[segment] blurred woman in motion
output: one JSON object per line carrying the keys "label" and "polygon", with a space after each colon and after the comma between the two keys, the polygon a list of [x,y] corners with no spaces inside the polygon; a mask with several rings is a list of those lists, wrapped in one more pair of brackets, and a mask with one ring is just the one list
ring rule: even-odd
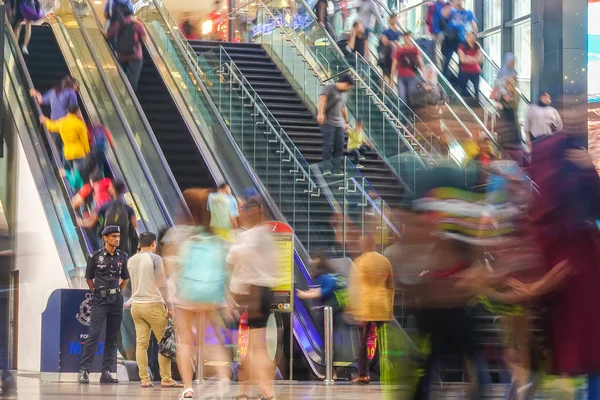
{"label": "blurred woman in motion", "polygon": [[[205,344],[199,342],[203,336],[200,330],[204,328],[200,320],[212,324],[217,309],[225,304],[227,277],[225,258],[226,254],[226,244],[209,229],[206,209],[209,190],[195,189],[184,193],[191,215],[187,222],[188,230],[178,226],[178,231],[167,233],[166,238],[171,234],[183,239],[178,247],[166,248],[167,253],[174,250],[179,254],[179,258],[169,260],[176,291],[174,297],[175,323],[178,340],[177,357],[177,364],[184,386],[180,399],[193,398],[194,393],[192,388],[193,366],[194,355],[197,354],[196,346]],[[217,389],[219,398],[226,396],[229,391],[229,372],[227,368],[228,356],[223,346],[217,344],[214,349],[206,349],[211,351],[210,358],[222,363],[217,369],[219,381]]]}
{"label": "blurred woman in motion", "polygon": [[600,218],[600,180],[587,150],[578,148],[576,137],[561,133],[533,142],[532,165],[528,170],[533,181],[537,184],[538,190],[534,195],[535,204],[532,208],[531,215],[537,240],[541,248],[542,262],[545,272],[542,278],[530,283],[513,280],[508,282],[523,301],[542,297],[549,310],[549,331],[552,360],[551,373],[564,376],[587,375],[590,379],[588,399],[599,399],[597,376],[600,372],[600,315],[596,307],[600,302],[600,271],[599,232],[595,222]]}
{"label": "blurred woman in motion", "polygon": [[370,384],[369,362],[367,352],[367,337],[372,323],[380,325],[393,319],[394,286],[392,266],[388,259],[375,251],[375,241],[369,234],[361,237],[362,255],[355,259],[350,275],[348,292],[350,296],[349,302],[350,312],[354,319],[360,323],[359,331],[360,337],[359,360],[359,376],[352,382],[364,384]]}
{"label": "blurred woman in motion", "polygon": [[262,399],[268,400],[275,399],[274,385],[273,385],[275,366],[270,359],[267,351],[266,334],[266,328],[273,300],[272,288],[275,286],[277,257],[275,243],[269,227],[262,224],[264,220],[264,211],[262,201],[257,197],[250,197],[242,208],[240,217],[242,229],[237,238],[237,243],[232,245],[227,256],[227,262],[232,267],[230,284],[229,288],[236,303],[247,311],[248,316],[249,336],[249,345],[247,354],[239,368],[239,386],[237,399],[244,400],[249,399],[248,388],[249,381],[258,381],[262,394]]}

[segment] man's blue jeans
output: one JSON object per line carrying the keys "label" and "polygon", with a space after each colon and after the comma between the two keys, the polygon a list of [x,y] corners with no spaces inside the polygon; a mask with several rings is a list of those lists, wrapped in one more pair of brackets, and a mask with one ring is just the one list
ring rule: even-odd
{"label": "man's blue jeans", "polygon": [[[344,127],[338,127],[326,123],[320,126],[323,137],[322,160],[324,161],[323,165],[322,172],[331,172],[331,168],[336,172],[341,171],[341,157],[343,156],[344,142]],[[325,161],[329,161],[333,158],[333,162],[325,163]]]}

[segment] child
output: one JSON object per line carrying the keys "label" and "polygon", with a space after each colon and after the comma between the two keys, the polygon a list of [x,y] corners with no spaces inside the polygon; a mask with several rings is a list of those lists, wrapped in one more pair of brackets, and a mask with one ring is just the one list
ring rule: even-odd
{"label": "child", "polygon": [[89,183],[83,186],[76,195],[72,198],[72,204],[74,208],[78,208],[84,205],[90,194],[93,194],[93,209],[97,210],[105,204],[109,203],[112,199],[110,193],[110,188],[112,185],[112,181],[110,178],[104,177],[99,169],[96,169],[90,174]]}
{"label": "child", "polygon": [[233,230],[237,229],[239,213],[237,200],[232,196],[230,186],[226,183],[219,185],[216,193],[209,193],[208,200],[207,210],[210,211],[210,226],[217,235],[221,236],[224,240],[229,241],[233,239],[232,234]]}
{"label": "child", "polygon": [[359,163],[360,161],[366,159],[364,155],[366,151],[371,149],[370,144],[366,138],[364,134],[364,129],[362,120],[358,120],[354,130],[348,130],[348,151],[353,158],[353,161],[356,167],[360,169],[365,167]]}
{"label": "child", "polygon": [[[334,360],[338,361],[343,352],[345,347],[349,346],[353,341],[349,336],[349,330],[344,327],[345,323],[343,314],[348,302],[347,279],[334,271],[329,261],[328,256],[325,251],[321,250],[310,261],[313,271],[316,276],[315,280],[318,286],[305,291],[299,289],[296,291],[298,298],[305,300],[320,300],[325,306],[329,306],[333,308],[334,328]],[[337,380],[337,374],[334,370],[334,380]]]}
{"label": "child", "polygon": [[347,286],[346,279],[334,272],[329,263],[327,255],[324,251],[319,251],[310,261],[316,276],[316,282],[319,286],[305,291],[297,290],[297,294],[300,299],[319,299],[327,306],[331,306],[335,312],[343,311],[347,304]]}

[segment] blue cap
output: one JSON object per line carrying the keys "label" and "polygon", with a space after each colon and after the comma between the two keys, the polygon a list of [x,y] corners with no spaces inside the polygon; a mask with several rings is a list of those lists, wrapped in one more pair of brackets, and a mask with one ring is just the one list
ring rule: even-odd
{"label": "blue cap", "polygon": [[115,225],[109,225],[104,228],[101,234],[103,236],[109,235],[115,233],[120,233],[120,227]]}

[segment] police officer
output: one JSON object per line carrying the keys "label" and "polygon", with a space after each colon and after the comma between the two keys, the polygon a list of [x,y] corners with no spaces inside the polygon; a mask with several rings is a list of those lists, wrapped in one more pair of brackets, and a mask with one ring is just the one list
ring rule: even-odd
{"label": "police officer", "polygon": [[111,376],[110,371],[116,361],[117,343],[123,312],[123,302],[122,289],[126,286],[129,279],[127,264],[128,255],[118,249],[120,242],[120,230],[118,226],[111,225],[104,228],[102,232],[105,246],[91,255],[86,268],[86,279],[89,287],[94,296],[92,304],[88,337],[85,343],[80,364],[79,383],[89,384],[89,370],[92,365],[102,327],[106,322],[106,334],[101,378],[99,383],[115,384],[119,381]]}

